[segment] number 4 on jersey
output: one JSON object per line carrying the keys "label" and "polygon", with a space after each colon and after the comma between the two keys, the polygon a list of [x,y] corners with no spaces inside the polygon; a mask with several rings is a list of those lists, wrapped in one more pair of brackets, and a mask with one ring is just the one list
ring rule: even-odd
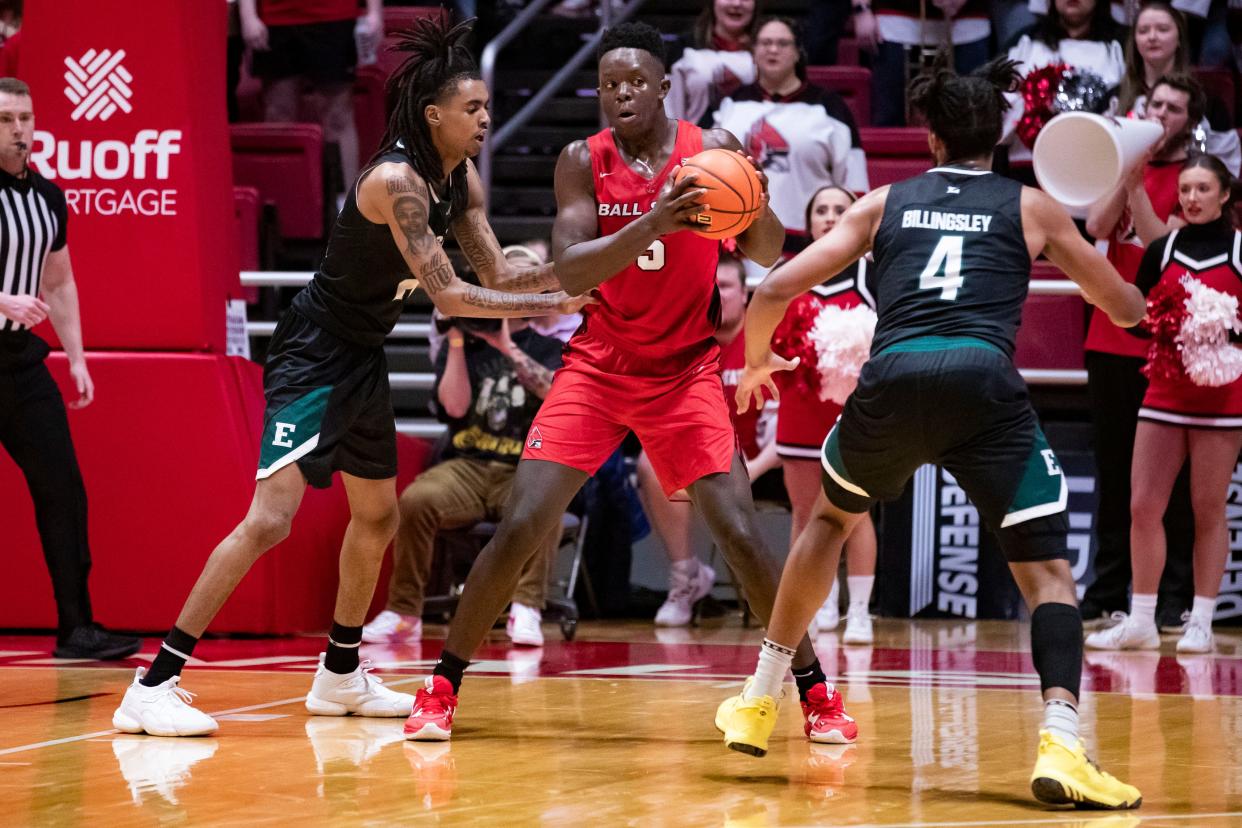
{"label": "number 4 on jersey", "polygon": [[963,237],[946,235],[941,237],[928,262],[920,275],[919,288],[923,290],[939,290],[941,300],[954,301],[957,297],[957,293],[963,282],[961,271]]}

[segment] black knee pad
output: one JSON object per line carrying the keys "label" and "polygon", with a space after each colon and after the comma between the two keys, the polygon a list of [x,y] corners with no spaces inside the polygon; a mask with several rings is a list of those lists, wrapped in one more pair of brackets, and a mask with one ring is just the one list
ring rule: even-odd
{"label": "black knee pad", "polygon": [[1077,607],[1061,603],[1044,603],[1036,607],[1031,616],[1031,641],[1033,662],[1040,676],[1042,692],[1054,687],[1069,690],[1077,700],[1080,689],[1083,655],[1083,627],[1080,613]]}
{"label": "black knee pad", "polygon": [[1062,559],[1069,560],[1068,539],[1068,518],[1065,510],[1055,514],[1039,517],[1010,526],[996,529],[995,533],[1007,562],[1012,563]]}

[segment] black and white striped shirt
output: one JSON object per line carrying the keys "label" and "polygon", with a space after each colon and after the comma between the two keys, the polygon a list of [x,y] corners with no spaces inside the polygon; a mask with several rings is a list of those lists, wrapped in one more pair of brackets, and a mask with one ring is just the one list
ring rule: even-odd
{"label": "black and white striped shirt", "polygon": [[[24,178],[18,178],[0,169],[0,292],[13,295],[38,295],[43,270],[49,253],[61,250],[66,244],[67,207],[64,195],[58,187],[33,170],[28,170]],[[0,331],[24,330],[26,326],[3,318]]]}

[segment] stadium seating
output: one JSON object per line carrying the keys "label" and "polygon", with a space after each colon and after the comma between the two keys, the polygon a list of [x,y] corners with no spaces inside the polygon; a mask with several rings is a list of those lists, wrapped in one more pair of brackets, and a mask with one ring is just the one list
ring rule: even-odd
{"label": "stadium seating", "polygon": [[863,67],[837,65],[839,66],[807,66],[807,78],[809,82],[840,94],[853,113],[857,125],[861,127],[870,125],[871,102],[871,71]]}
{"label": "stadium seating", "polygon": [[280,234],[284,239],[317,240],[325,237],[325,202],[323,164],[324,153],[322,128],[318,125],[295,123],[247,123],[230,125],[234,180],[237,185],[255,187],[265,200],[277,204]]}
{"label": "stadium seating", "polygon": [[1232,123],[1236,123],[1236,92],[1234,74],[1229,68],[1198,67],[1193,69],[1193,73],[1202,85],[1208,97],[1218,97],[1223,101],[1228,111]]}
{"label": "stadium seating", "polygon": [[927,129],[918,127],[881,128],[866,127],[859,129],[863,150],[866,155],[869,181],[873,188],[898,181],[923,172],[930,168],[933,163],[927,143]]}

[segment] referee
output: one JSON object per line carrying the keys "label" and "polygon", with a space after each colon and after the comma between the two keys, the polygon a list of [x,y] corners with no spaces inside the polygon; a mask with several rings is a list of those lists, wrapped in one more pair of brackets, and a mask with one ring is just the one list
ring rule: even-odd
{"label": "referee", "polygon": [[84,359],[77,293],[72,273],[66,234],[67,210],[63,192],[27,166],[34,127],[32,101],[28,84],[13,78],[0,78],[0,443],[21,469],[28,483],[58,611],[57,658],[124,658],[140,649],[140,639],[115,635],[93,622],[87,583],[91,564],[87,535],[86,495],[70,435],[64,402],[44,363],[50,347],[29,329],[48,317],[62,343],[79,397],[69,406],[80,409],[93,401],[93,384]]}

